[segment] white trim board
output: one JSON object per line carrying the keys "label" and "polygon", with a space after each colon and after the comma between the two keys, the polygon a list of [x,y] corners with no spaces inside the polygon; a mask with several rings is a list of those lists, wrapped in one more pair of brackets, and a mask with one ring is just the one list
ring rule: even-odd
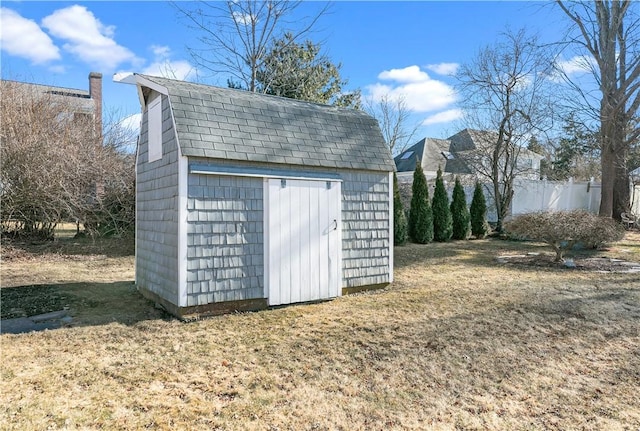
{"label": "white trim board", "polygon": [[338,174],[309,172],[288,171],[259,168],[243,168],[232,166],[219,166],[199,165],[195,164],[189,166],[189,172],[193,174],[233,176],[246,177],[253,177],[271,179],[288,179],[295,180],[322,181],[341,182],[343,181]]}

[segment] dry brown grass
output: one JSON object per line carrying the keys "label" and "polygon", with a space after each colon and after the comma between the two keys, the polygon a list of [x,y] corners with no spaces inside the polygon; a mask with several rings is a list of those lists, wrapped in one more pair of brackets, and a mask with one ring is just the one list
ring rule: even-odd
{"label": "dry brown grass", "polygon": [[[254,313],[230,315],[189,323],[160,318],[130,287],[132,259],[105,258],[94,275],[106,283],[124,283],[127,288],[105,289],[94,311],[103,310],[98,318],[74,304],[80,314],[77,327],[20,335],[2,335],[0,429],[247,429],[270,430],[339,429],[349,430],[392,429],[618,429],[637,430],[640,424],[640,275],[593,273],[556,268],[539,268],[495,264],[495,255],[547,250],[536,244],[484,240],[420,246],[412,245],[396,249],[396,283],[383,291],[343,297],[329,302],[280,308]],[[640,258],[640,234],[631,235],[604,254],[611,257]],[[68,270],[88,278],[90,260]],[[101,289],[87,283],[84,289],[74,286],[92,299]],[[132,314],[115,313],[111,324],[106,317],[120,306]],[[3,263],[2,276],[12,271],[12,262]],[[71,272],[68,281],[80,281]],[[61,260],[58,265],[77,263]]]}

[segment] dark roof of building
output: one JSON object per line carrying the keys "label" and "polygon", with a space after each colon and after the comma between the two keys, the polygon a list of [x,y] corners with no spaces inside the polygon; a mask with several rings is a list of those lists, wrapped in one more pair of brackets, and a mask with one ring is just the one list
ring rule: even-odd
{"label": "dark roof of building", "polygon": [[[493,145],[497,136],[494,132],[464,129],[446,139],[424,138],[414,145],[394,158],[398,172],[415,171],[415,164],[417,159],[422,160],[423,170],[435,172],[439,168],[443,168],[443,172],[453,174],[468,174],[473,173],[464,161],[463,154],[486,145]],[[541,158],[543,157],[525,148],[521,148],[521,154],[531,158]]]}
{"label": "dark roof of building", "polygon": [[386,171],[394,171],[395,165],[376,120],[361,111],[318,104],[296,100],[163,78],[139,75],[144,78],[166,89],[173,112],[180,146],[183,155],[221,159],[322,167]]}
{"label": "dark roof of building", "polygon": [[394,158],[398,172],[406,172],[415,170],[416,163],[417,159],[422,161],[423,170],[434,172],[441,168],[446,173],[461,174],[465,174],[470,172],[465,163],[460,159],[455,157],[455,153],[451,152],[451,143],[450,139],[423,138],[423,139]]}
{"label": "dark roof of building", "polygon": [[394,160],[398,172],[415,171],[416,161],[422,159],[426,137],[421,140],[394,158]]}

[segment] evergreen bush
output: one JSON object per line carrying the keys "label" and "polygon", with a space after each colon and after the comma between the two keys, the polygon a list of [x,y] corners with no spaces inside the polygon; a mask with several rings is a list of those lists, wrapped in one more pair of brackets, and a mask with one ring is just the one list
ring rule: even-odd
{"label": "evergreen bush", "polygon": [[431,207],[426,179],[420,163],[417,163],[413,178],[412,193],[413,193],[411,203],[409,217],[409,235],[414,242],[424,244],[431,242],[433,239],[433,216]]}
{"label": "evergreen bush", "polygon": [[400,194],[396,174],[394,173],[393,191],[394,195],[394,245],[403,245],[407,242],[408,236],[408,224]]}
{"label": "evergreen bush", "polygon": [[452,215],[450,209],[448,196],[445,188],[440,167],[437,172],[437,175],[432,203],[434,240],[440,242],[448,241],[452,237],[453,227]]}
{"label": "evergreen bush", "polygon": [[470,208],[471,230],[472,235],[479,239],[484,238],[490,230],[486,219],[487,211],[486,200],[483,192],[482,187],[478,181],[476,181],[474,192]]}
{"label": "evergreen bush", "polygon": [[453,222],[453,231],[452,238],[458,240],[464,240],[469,236],[470,226],[470,213],[467,206],[466,197],[463,186],[461,184],[459,178],[456,178],[455,185],[453,190],[451,206],[450,208]]}

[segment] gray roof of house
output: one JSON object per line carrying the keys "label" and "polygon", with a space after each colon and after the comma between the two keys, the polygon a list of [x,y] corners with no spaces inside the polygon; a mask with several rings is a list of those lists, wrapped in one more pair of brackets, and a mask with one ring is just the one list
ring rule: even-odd
{"label": "gray roof of house", "polygon": [[400,154],[395,157],[394,160],[398,172],[414,171],[416,166],[416,160],[422,160],[422,158],[426,137],[419,141],[419,142],[408,148]]}
{"label": "gray roof of house", "polygon": [[142,77],[167,89],[174,116],[180,147],[184,155],[209,158],[321,167],[387,171],[395,170],[394,163],[376,120],[361,111],[317,104],[290,99],[163,78],[140,75]]}
{"label": "gray roof of house", "polygon": [[[415,171],[416,160],[422,160],[423,171],[430,171],[435,172],[441,167],[444,173],[463,174],[469,173],[469,170],[462,160],[456,157],[452,150],[450,139],[424,138],[394,158],[398,172]],[[453,154],[453,158],[447,157],[447,153]],[[402,158],[410,152],[412,152],[411,156]]]}
{"label": "gray roof of house", "polygon": [[[446,139],[424,138],[414,145],[394,158],[398,172],[414,171],[417,158],[422,160],[423,171],[435,171],[439,168],[443,168],[443,172],[454,174],[468,174],[472,172],[460,155],[484,145],[493,145],[497,136],[495,132],[464,129]],[[544,157],[523,147],[519,153],[526,157],[540,159]],[[409,158],[402,157],[411,151],[414,152]]]}

